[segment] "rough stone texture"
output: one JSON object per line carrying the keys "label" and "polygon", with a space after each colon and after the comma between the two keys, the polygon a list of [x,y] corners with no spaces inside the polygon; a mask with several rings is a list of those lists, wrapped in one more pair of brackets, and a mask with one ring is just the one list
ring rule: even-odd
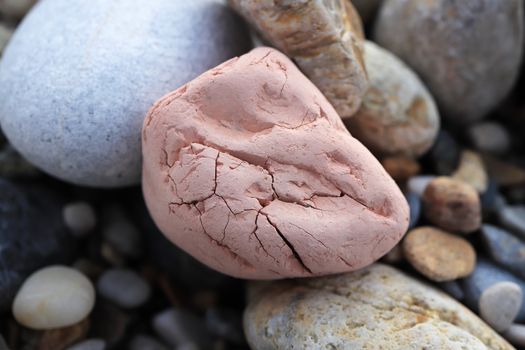
{"label": "rough stone texture", "polygon": [[449,177],[438,177],[429,183],[424,192],[422,198],[424,206],[424,212],[427,218],[433,223],[446,230],[469,233],[478,229],[481,224],[481,206],[478,194],[472,186],[462,181],[456,180]]}
{"label": "rough stone texture", "polygon": [[157,225],[172,241],[209,266],[233,276],[248,278],[277,278],[319,275],[353,270],[368,265],[386,253],[398,242],[408,226],[408,206],[404,197],[391,178],[367,149],[348,133],[337,113],[315,86],[305,78],[286,56],[271,48],[258,48],[243,56],[224,63],[158,101],[145,119],[143,133],[143,190],[147,205]]}
{"label": "rough stone texture", "polygon": [[466,122],[482,118],[504,98],[512,87],[518,75],[523,49],[523,0],[464,0],[460,1],[438,0],[429,1],[413,0],[391,0],[384,2],[376,21],[375,38],[378,43],[396,54],[419,73],[431,91],[447,117],[451,117],[458,122]]}
{"label": "rough stone texture", "polygon": [[481,235],[487,251],[492,259],[499,264],[519,276],[525,279],[525,241],[521,240],[507,231],[489,224],[483,224],[481,231]]}
{"label": "rough stone texture", "polygon": [[484,166],[483,161],[480,155],[474,152],[467,150],[462,152],[459,165],[455,172],[452,174],[452,178],[463,181],[469,184],[476,189],[478,193],[482,193],[486,191],[488,186],[488,176]]}
{"label": "rough stone texture", "polygon": [[480,312],[480,316],[493,328],[498,332],[502,332],[509,328],[515,319],[521,307],[523,297],[523,293],[520,286],[512,282],[499,282],[484,290],[481,294],[478,307]]}
{"label": "rough stone texture", "polygon": [[10,307],[13,298],[25,278],[38,268],[51,264],[69,262],[76,252],[74,239],[62,221],[62,200],[54,191],[37,187],[16,185],[10,182],[0,179],[0,311]]}
{"label": "rough stone texture", "polygon": [[419,227],[408,232],[402,244],[405,258],[409,261],[414,268],[430,279],[437,282],[452,280],[467,276],[472,272],[475,266],[476,258],[476,252],[470,243],[466,240],[462,238],[432,227],[425,226]]}
{"label": "rough stone texture", "polygon": [[95,292],[92,283],[81,273],[71,268],[56,265],[41,269],[32,274],[24,283],[18,292],[13,303],[12,311],[15,318],[20,324],[32,329],[49,329],[70,326],[83,320],[91,311],[95,302]]}
{"label": "rough stone texture", "polygon": [[309,349],[368,349],[372,350],[417,349],[514,349],[508,343],[469,310],[447,295],[408,276],[391,267],[377,264],[349,274],[315,279],[276,282],[254,286],[244,317],[245,334],[253,350],[304,348]]}
{"label": "rough stone texture", "polygon": [[[485,259],[480,258],[477,263],[473,273],[461,281],[462,288],[465,294],[465,303],[473,310],[477,311],[480,297],[483,291],[495,284],[501,282],[512,282],[518,284],[524,292],[525,290],[525,281],[519,278],[502,268]],[[525,321],[525,301],[524,299],[516,320],[519,322]]]}
{"label": "rough stone texture", "polygon": [[204,71],[244,51],[249,40],[247,33],[229,8],[219,0],[180,1],[164,0],[92,0],[41,0],[20,25],[5,51],[0,66],[0,123],[5,134],[14,146],[25,158],[53,176],[78,184],[105,187],[121,186],[139,183],[141,170],[140,131],[144,116],[149,108],[157,98],[189,81]]}
{"label": "rough stone texture", "polygon": [[369,79],[370,87],[365,95],[360,109],[354,116],[346,122],[349,131],[375,154],[382,155],[403,155],[415,157],[422,155],[430,148],[438,133],[440,122],[437,108],[432,97],[415,73],[394,55],[371,42],[365,41],[364,60]]}
{"label": "rough stone texture", "polygon": [[281,0],[228,0],[229,4],[259,31],[267,41],[293,59],[301,69],[329,100],[342,118],[351,117],[357,111],[368,88],[368,80],[363,57],[364,36],[360,19],[349,0],[301,0],[297,1]]}

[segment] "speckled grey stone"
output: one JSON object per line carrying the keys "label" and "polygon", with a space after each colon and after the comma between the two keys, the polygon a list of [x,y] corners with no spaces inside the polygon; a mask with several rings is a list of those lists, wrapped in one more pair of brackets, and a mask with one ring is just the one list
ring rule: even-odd
{"label": "speckled grey stone", "polygon": [[511,89],[518,75],[523,51],[523,0],[463,0],[459,1],[441,0],[424,1],[418,0],[390,0],[384,2],[376,19],[375,38],[379,44],[396,54],[419,73],[435,97],[443,114],[458,122],[467,122],[482,118],[501,101]]}
{"label": "speckled grey stone", "polygon": [[481,233],[482,239],[491,258],[500,265],[513,272],[521,278],[525,279],[525,242],[508,232],[492,225],[485,224],[482,226]]}
{"label": "speckled grey stone", "polygon": [[[525,291],[525,281],[519,278],[507,271],[499,267],[485,259],[479,259],[472,274],[465,278],[461,282],[465,296],[464,300],[467,305],[474,310],[478,311],[478,302],[483,291],[495,284],[501,282],[513,282],[520,286],[523,291]],[[523,300],[522,305],[516,319],[519,323],[525,321],[525,300]]]}
{"label": "speckled grey stone", "polygon": [[7,138],[27,159],[51,175],[76,184],[104,187],[124,186],[139,183],[141,164],[140,138],[143,119],[147,111],[158,98],[220,63],[246,51],[249,41],[248,32],[222,0],[175,1],[171,0],[41,0],[19,26],[4,52],[0,68],[0,123]]}
{"label": "speckled grey stone", "polygon": [[523,295],[521,287],[515,283],[511,282],[499,282],[484,290],[480,296],[479,305],[480,316],[493,328],[499,332],[503,332],[511,326],[520,309],[522,303]]}

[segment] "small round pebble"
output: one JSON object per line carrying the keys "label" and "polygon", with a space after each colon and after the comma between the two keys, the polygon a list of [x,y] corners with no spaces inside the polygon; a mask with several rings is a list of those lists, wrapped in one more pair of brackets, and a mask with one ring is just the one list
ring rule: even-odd
{"label": "small round pebble", "polygon": [[92,310],[95,300],[95,294],[93,285],[84,275],[72,268],[57,265],[41,269],[29,276],[16,295],[12,308],[13,315],[18,322],[29,329],[43,330],[69,326],[83,320]]}
{"label": "small round pebble", "polygon": [[462,238],[438,229],[426,226],[417,228],[408,232],[402,244],[404,255],[414,268],[431,280],[439,282],[453,280],[467,276],[473,271],[476,261],[476,254],[474,249],[468,241]]}
{"label": "small round pebble", "polygon": [[136,258],[140,256],[141,252],[141,233],[130,221],[125,218],[122,218],[113,220],[103,228],[103,237],[115,250],[124,255]]}
{"label": "small round pebble", "polygon": [[485,169],[481,156],[477,153],[469,150],[466,150],[462,152],[459,164],[457,170],[452,174],[452,178],[463,181],[469,184],[473,187],[480,193],[484,193],[487,189],[489,180],[488,175]]}
{"label": "small round pebble", "polygon": [[473,145],[477,150],[494,154],[503,154],[509,150],[511,143],[510,135],[507,130],[501,124],[493,122],[481,122],[471,126],[468,131],[468,135]]}
{"label": "small round pebble", "polygon": [[394,180],[398,182],[404,181],[411,177],[416,175],[420,172],[421,168],[418,162],[412,158],[404,156],[394,156],[390,157],[382,158],[381,163],[385,169]]}
{"label": "small round pebble", "polygon": [[384,155],[403,155],[416,158],[426,152],[432,145],[439,131],[440,120],[438,110],[432,97],[417,75],[396,56],[370,41],[365,41],[364,59],[368,75],[370,86],[357,113],[346,122],[349,131],[375,154]]}
{"label": "small round pebble", "polygon": [[95,212],[93,208],[89,203],[85,202],[73,202],[75,203],[70,203],[64,207],[63,212],[63,217],[64,221],[67,226],[75,235],[79,236],[83,236],[91,231],[95,228],[97,220]]}
{"label": "small round pebble", "polygon": [[523,294],[520,286],[512,282],[499,282],[484,290],[481,295],[479,301],[479,311],[482,318],[498,332],[502,332],[508,329],[512,324],[518,314],[521,307]]}
{"label": "small round pebble", "polygon": [[424,207],[424,213],[429,220],[436,225],[446,230],[468,233],[475,231],[481,226],[481,208],[480,199],[477,192],[472,186],[462,181],[443,176],[435,179],[430,182],[424,191],[422,199]]}
{"label": "small round pebble", "polygon": [[85,340],[70,347],[66,349],[69,350],[105,350],[106,348],[106,343],[104,340],[100,339],[94,339],[96,338],[92,339]]}
{"label": "small round pebble", "polygon": [[107,299],[124,308],[129,308],[129,309],[138,307],[145,303],[149,298],[151,293],[151,287],[144,279],[132,270],[124,269],[112,269],[106,271],[99,279],[97,283],[97,290],[100,295]]}
{"label": "small round pebble", "polygon": [[509,341],[515,345],[519,347],[525,347],[525,325],[521,324],[512,324],[503,334],[503,336]]}
{"label": "small round pebble", "polygon": [[178,347],[189,344],[193,344],[197,345],[197,348],[207,349],[211,348],[213,341],[213,337],[207,330],[204,320],[192,313],[181,309],[167,309],[157,314],[153,320],[153,328],[159,336],[171,345]]}

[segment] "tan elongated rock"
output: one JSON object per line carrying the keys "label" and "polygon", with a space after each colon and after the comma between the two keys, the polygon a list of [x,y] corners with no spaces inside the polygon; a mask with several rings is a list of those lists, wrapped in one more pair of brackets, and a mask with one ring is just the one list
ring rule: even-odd
{"label": "tan elongated rock", "polygon": [[368,265],[386,253],[398,242],[408,226],[408,205],[397,185],[368,150],[348,132],[334,109],[320,92],[285,55],[271,48],[258,48],[245,55],[231,60],[209,71],[158,101],[145,119],[143,130],[143,189],[146,202],[155,222],[168,238],[202,262],[220,271],[237,277],[263,279],[321,275],[349,271]]}
{"label": "tan elongated rock", "polygon": [[524,27],[524,4],[522,0],[463,0],[459,1],[439,0],[424,1],[420,0],[385,0],[375,21],[374,39],[379,44],[394,53],[415,70],[426,83],[437,102],[443,115],[459,123],[465,123],[481,119],[506,97],[518,76],[523,53]]}
{"label": "tan elongated rock", "polygon": [[329,100],[342,118],[349,118],[357,111],[368,88],[368,81],[363,56],[364,35],[360,18],[349,0],[228,0],[229,4],[261,33],[270,43],[293,59],[301,69]]}
{"label": "tan elongated rock", "polygon": [[462,152],[459,165],[455,172],[452,174],[452,178],[463,181],[469,184],[473,187],[480,193],[484,193],[487,189],[489,180],[488,175],[485,168],[482,157],[478,153],[466,150]]}
{"label": "tan elongated rock", "polygon": [[433,143],[439,130],[440,122],[438,110],[432,97],[424,85],[415,73],[399,59],[394,55],[368,40],[365,44],[365,52],[364,59],[370,82],[370,87],[364,98],[360,109],[354,116],[346,122],[351,133],[376,154],[383,155],[402,155],[416,157],[427,151]]}
{"label": "tan elongated rock", "polygon": [[468,309],[444,293],[386,265],[375,264],[367,268],[347,274],[313,279],[254,284],[250,290],[249,303],[244,315],[244,327],[249,345],[255,350],[272,349],[366,349],[370,350],[433,349],[508,350],[515,349]]}

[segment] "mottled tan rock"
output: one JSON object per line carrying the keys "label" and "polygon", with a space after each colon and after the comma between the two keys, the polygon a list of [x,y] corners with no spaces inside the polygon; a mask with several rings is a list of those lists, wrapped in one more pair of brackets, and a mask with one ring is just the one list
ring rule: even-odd
{"label": "mottled tan rock", "polygon": [[445,116],[449,117],[458,122],[467,122],[482,118],[508,94],[518,76],[523,48],[523,0],[463,0],[459,1],[439,0],[426,1],[418,0],[386,0],[378,13],[374,34],[377,42],[397,55],[417,72],[427,84]]}
{"label": "mottled tan rock", "polygon": [[431,181],[427,186],[423,194],[422,199],[424,207],[424,213],[429,220],[436,225],[446,230],[457,231],[464,233],[469,233],[478,229],[481,225],[481,207],[479,195],[472,186],[462,181],[454,179],[450,177],[442,176]]}
{"label": "mottled tan rock", "polygon": [[249,304],[244,315],[244,327],[248,342],[253,350],[272,349],[365,349],[369,350],[428,349],[473,349],[509,350],[514,348],[468,309],[444,293],[414,279],[387,265],[376,264],[367,268],[351,273],[329,277],[253,285],[249,294]]}
{"label": "mottled tan rock", "polygon": [[466,240],[460,237],[432,227],[426,226],[414,229],[408,232],[402,244],[404,255],[405,257],[415,269],[430,279],[439,282],[448,281],[468,276],[473,271],[476,261],[476,252],[470,243]]}
{"label": "mottled tan rock", "polygon": [[525,168],[515,164],[500,160],[496,157],[490,156],[486,154],[482,157],[487,170],[491,178],[501,186],[519,186],[525,184]]}
{"label": "mottled tan rock", "polygon": [[386,50],[367,40],[365,44],[365,63],[369,78],[370,87],[363,100],[361,107],[354,117],[347,121],[347,126],[351,133],[376,154],[383,155],[403,155],[416,157],[428,150],[436,138],[440,124],[438,110],[432,97],[417,75],[398,58]]}
{"label": "mottled tan rock", "polygon": [[381,163],[385,169],[389,174],[395,181],[403,181],[411,177],[416,175],[420,172],[421,168],[418,162],[412,158],[403,156],[394,156],[390,157],[382,158]]}
{"label": "mottled tan rock", "polygon": [[469,184],[473,187],[480,193],[485,192],[488,186],[488,175],[485,169],[483,161],[481,157],[478,153],[472,151],[466,150],[462,152],[459,164],[457,170],[452,174],[452,178],[463,181]]}
{"label": "mottled tan rock", "polygon": [[368,80],[363,59],[363,52],[364,38],[361,21],[350,0],[228,0],[230,5],[259,31],[266,40],[295,60],[301,69],[329,100],[342,118],[349,118],[357,111],[368,88]]}

